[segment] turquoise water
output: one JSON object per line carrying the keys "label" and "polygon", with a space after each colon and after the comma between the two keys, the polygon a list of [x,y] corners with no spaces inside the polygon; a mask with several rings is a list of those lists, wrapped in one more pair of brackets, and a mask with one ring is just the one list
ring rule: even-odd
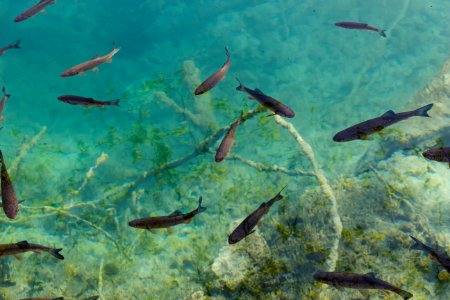
{"label": "turquoise water", "polygon": [[[36,1],[3,1],[0,16],[0,48],[20,38],[22,50],[11,49],[0,57],[0,83],[12,95],[5,105],[1,146],[18,198],[25,200],[15,221],[1,217],[1,244],[14,243],[22,240],[63,249],[64,262],[47,255],[22,254],[22,260],[2,256],[2,272],[3,284],[0,293],[5,300],[35,297],[83,299],[99,294],[100,299],[353,299],[362,296],[353,290],[336,291],[311,279],[316,270],[350,271],[360,273],[376,272],[379,277],[415,294],[413,299],[448,299],[450,284],[438,263],[410,248],[409,233],[432,245],[437,243],[450,253],[448,165],[427,161],[417,154],[440,143],[448,146],[449,97],[443,67],[450,55],[449,1],[400,0],[396,1],[213,1],[60,1],[36,16],[17,24],[12,20]],[[236,119],[242,110],[246,112],[258,106],[237,90],[235,77],[292,107],[297,117],[288,120],[305,141],[301,146],[278,120],[263,113],[243,123],[238,130],[232,154],[236,158],[214,163],[214,153],[222,137],[215,139],[208,150],[174,165],[170,163],[191,153],[199,143]],[[410,110],[434,101],[431,119],[414,118],[394,127],[386,137],[336,144],[332,139],[335,132],[388,111]],[[177,209],[185,213],[196,208],[199,195],[208,211],[195,217],[191,223],[175,226],[170,234],[165,230],[146,231],[129,227],[128,222],[139,217],[168,215]],[[284,200],[274,205],[255,234],[233,247],[226,244],[233,227],[265,201],[271,199],[287,183]],[[58,76],[67,68],[111,51],[114,43],[121,48],[111,64],[100,65],[100,72],[66,78]],[[226,62],[224,46],[231,52],[231,67],[225,79],[206,95],[194,97],[194,88]],[[73,94],[102,100],[121,99],[121,107],[87,108],[59,102],[58,95]],[[386,40],[374,32],[348,30],[333,26],[338,21],[360,21],[387,30]],[[195,121],[163,102],[164,95],[195,116]],[[273,166],[315,173],[304,176],[269,170]],[[398,295],[372,292],[373,299],[399,299]],[[343,231],[337,230],[336,207]],[[430,83],[442,74],[441,85]],[[338,259],[329,259],[336,250]],[[421,94],[428,87],[430,94]]]}

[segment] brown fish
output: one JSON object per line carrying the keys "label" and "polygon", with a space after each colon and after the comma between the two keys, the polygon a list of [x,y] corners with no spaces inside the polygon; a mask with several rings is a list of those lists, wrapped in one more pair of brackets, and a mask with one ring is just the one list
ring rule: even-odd
{"label": "brown fish", "polygon": [[129,222],[129,226],[137,228],[150,230],[153,229],[166,228],[177,225],[185,223],[190,223],[193,217],[200,213],[205,211],[206,207],[201,207],[202,201],[202,197],[200,197],[198,201],[198,208],[188,213],[183,214],[178,210],[174,211],[173,213],[168,216],[149,217],[145,218],[137,219]]}
{"label": "brown fish", "polygon": [[429,104],[415,110],[411,111],[396,113],[391,110],[388,111],[379,117],[375,118],[359,123],[339,132],[333,137],[333,141],[338,142],[345,142],[359,139],[362,140],[367,140],[369,135],[373,133],[378,132],[389,126],[414,116],[426,117],[430,117],[427,112],[432,108],[433,104]]}
{"label": "brown fish", "polygon": [[265,94],[259,89],[257,88],[253,90],[243,85],[237,77],[236,79],[240,85],[235,89],[237,90],[245,92],[249,95],[249,99],[258,101],[262,106],[270,110],[275,114],[288,118],[296,117],[294,111],[286,105],[275,99]]}
{"label": "brown fish", "polygon": [[41,1],[18,16],[14,19],[14,22],[20,22],[25,20],[35,15],[40,12],[44,12],[45,7],[51,4],[55,4],[55,0],[41,0]]}
{"label": "brown fish", "polygon": [[447,271],[449,274],[450,272],[450,256],[447,254],[443,252],[441,253],[435,249],[426,245],[413,236],[409,236],[416,242],[412,245],[411,249],[421,250],[427,253],[434,259],[440,263]]}
{"label": "brown fish", "polygon": [[254,232],[253,228],[255,227],[264,215],[268,213],[271,207],[274,203],[283,199],[281,192],[287,187],[283,187],[277,195],[267,202],[263,202],[258,209],[253,212],[240,223],[233,231],[229,236],[228,241],[229,244],[235,244]]}
{"label": "brown fish", "polygon": [[1,100],[0,101],[0,121],[4,121],[5,120],[3,116],[2,116],[4,108],[5,102],[12,96],[8,94],[7,95],[6,90],[4,86],[2,90],[3,92],[3,96]]}
{"label": "brown fish", "polygon": [[227,156],[231,149],[234,144],[234,139],[237,129],[239,125],[243,120],[243,114],[241,113],[240,117],[231,125],[223,139],[220,144],[219,148],[218,148],[215,156],[215,160],[216,162],[220,162]]}
{"label": "brown fish", "polygon": [[350,288],[363,290],[366,289],[371,289],[386,290],[391,291],[400,295],[404,299],[408,299],[414,296],[412,294],[375,277],[374,273],[368,273],[363,275],[354,273],[344,272],[317,272],[314,276],[315,280],[326,284],[331,285],[338,289],[343,288]]}
{"label": "brown fish", "polygon": [[111,63],[112,61],[112,57],[121,49],[115,47],[111,52],[103,56],[97,56],[90,60],[77,65],[63,72],[60,76],[63,77],[68,77],[77,75],[81,75],[88,71],[92,69],[94,72],[98,72],[98,66],[105,63]]}
{"label": "brown fish", "polygon": [[195,91],[195,95],[200,95],[210,90],[216,86],[220,81],[224,79],[225,76],[229,69],[231,61],[229,52],[227,48],[225,48],[227,59],[224,65],[217,71],[209,77],[202,83],[201,83],[199,87],[197,87]]}
{"label": "brown fish", "polygon": [[17,197],[15,192],[6,167],[1,149],[0,151],[1,173],[1,186],[2,206],[5,213],[8,218],[13,219],[17,216],[19,208],[19,202],[17,201]]}
{"label": "brown fish", "polygon": [[88,98],[79,96],[71,95],[64,95],[58,97],[58,100],[73,105],[81,105],[85,107],[95,106],[103,108],[103,107],[108,106],[120,106],[119,103],[120,99],[113,100],[107,101],[99,101],[92,98]]}
{"label": "brown fish", "polygon": [[14,244],[0,244],[0,256],[5,256],[12,255],[18,258],[17,255],[22,253],[29,252],[33,252],[39,254],[43,251],[47,252],[56,258],[62,260],[65,258],[59,253],[63,248],[57,249],[51,248],[37,244],[33,244],[29,243],[25,240]]}
{"label": "brown fish", "polygon": [[21,49],[20,44],[20,40],[18,40],[14,42],[9,45],[2,48],[0,48],[0,56],[2,56],[7,50],[12,49]]}
{"label": "brown fish", "polygon": [[445,162],[449,164],[449,169],[450,167],[450,147],[439,147],[441,148],[436,148],[430,149],[422,153],[423,156],[428,159],[440,162]]}
{"label": "brown fish", "polygon": [[386,37],[385,30],[382,30],[364,23],[353,22],[343,21],[345,22],[341,22],[335,23],[336,26],[348,29],[367,30],[377,32],[383,37]]}

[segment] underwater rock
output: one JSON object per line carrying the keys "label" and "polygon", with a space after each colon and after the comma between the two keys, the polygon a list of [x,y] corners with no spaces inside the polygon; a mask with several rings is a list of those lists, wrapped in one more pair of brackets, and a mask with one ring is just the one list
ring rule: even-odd
{"label": "underwater rock", "polygon": [[[230,289],[235,289],[245,279],[247,274],[255,268],[255,262],[267,255],[270,254],[270,250],[265,240],[261,235],[258,228],[255,228],[255,232],[237,244],[224,246],[220,251],[218,256],[214,260],[212,266],[212,270],[218,278],[222,280],[224,285]],[[242,220],[234,221],[230,226],[230,232],[239,224]]]}

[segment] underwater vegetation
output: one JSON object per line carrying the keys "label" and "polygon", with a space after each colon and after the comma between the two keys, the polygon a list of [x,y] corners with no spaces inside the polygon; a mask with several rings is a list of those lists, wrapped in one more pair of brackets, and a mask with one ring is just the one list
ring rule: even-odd
{"label": "underwater vegetation", "polygon": [[[427,149],[442,149],[449,141],[449,62],[413,100],[408,100],[425,81],[449,55],[440,39],[448,37],[445,26],[407,35],[419,22],[408,17],[421,6],[408,1],[377,3],[376,7],[386,14],[387,20],[377,19],[377,9],[348,12],[347,5],[318,6],[316,1],[227,2],[213,1],[207,5],[177,1],[142,1],[128,6],[105,0],[104,6],[80,1],[58,4],[83,8],[83,14],[73,14],[76,10],[48,7],[54,18],[51,26],[36,12],[55,1],[42,1],[31,7],[18,17],[28,43],[13,43],[3,49],[0,70],[8,92],[3,95],[5,123],[2,132],[2,183],[14,183],[14,194],[1,195],[4,204],[11,199],[13,213],[0,219],[2,245],[27,251],[42,245],[55,256],[61,251],[65,261],[29,252],[18,259],[9,255],[0,259],[0,297],[6,299],[31,298],[98,299],[356,299],[362,295],[357,290],[341,290],[313,281],[318,270],[370,274],[414,294],[414,299],[446,299],[449,292],[449,275],[438,262],[411,248],[411,235],[443,253],[449,253],[448,213],[449,177],[445,156],[429,161],[419,155]],[[387,131],[377,125],[357,134],[364,138],[378,130],[372,140],[336,146],[331,139],[338,129],[366,120],[389,103],[396,112],[406,107],[417,108],[433,102],[432,119],[412,118]],[[27,32],[48,32],[53,26],[55,34],[46,36],[60,52],[45,48],[49,54],[33,60],[31,56],[13,57],[37,47]],[[366,16],[372,24],[341,22],[343,28],[378,32],[348,31],[332,26],[339,16]],[[250,225],[243,219],[253,212],[261,212],[258,224],[227,244],[235,229]],[[102,51],[114,36],[123,48],[91,59],[81,48]],[[67,43],[67,20],[77,20],[76,43]],[[371,291],[367,296],[373,299],[399,299],[396,294]],[[284,188],[281,202],[260,205]],[[252,88],[238,85],[246,94],[236,92],[235,74]],[[62,78],[95,71],[83,77],[48,79],[48,73],[61,74]],[[390,93],[398,88],[408,103],[396,101]],[[30,61],[43,61],[49,64],[39,72]],[[361,58],[342,60],[355,48]],[[128,225],[141,228],[172,227],[168,230],[138,230]],[[138,15],[145,16],[145,27],[137,27]],[[441,14],[433,12],[419,20],[434,19]],[[217,157],[222,140],[228,147]],[[429,35],[435,30],[437,38],[429,44]],[[20,66],[30,66],[24,79]],[[389,111],[382,121],[399,115]],[[321,36],[325,41],[318,47],[312,47]],[[314,19],[324,23],[320,30],[315,27]],[[224,59],[223,46],[227,46],[225,64],[218,70]],[[405,57],[391,51],[401,48]],[[29,103],[43,91],[42,99]],[[335,29],[346,39],[335,38]],[[94,96],[79,96],[83,90]],[[300,18],[297,11],[310,13]],[[19,9],[10,3],[5,9]],[[135,39],[140,45],[126,44]]]}

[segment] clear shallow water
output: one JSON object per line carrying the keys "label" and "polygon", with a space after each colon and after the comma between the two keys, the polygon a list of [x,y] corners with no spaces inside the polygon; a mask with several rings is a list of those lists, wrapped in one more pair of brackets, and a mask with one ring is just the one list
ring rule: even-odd
{"label": "clear shallow water", "polygon": [[[384,216],[395,201],[386,203],[385,187],[373,174],[362,183],[353,173],[357,161],[380,141],[358,141],[338,145],[330,139],[337,130],[378,115],[390,109],[397,111],[413,109],[412,100],[432,79],[449,57],[448,1],[324,1],[319,4],[315,1],[145,1],[61,1],[47,8],[47,13],[16,24],[12,22],[15,16],[32,5],[34,1],[4,1],[0,17],[2,45],[21,38],[21,50],[12,50],[0,58],[0,81],[12,95],[5,108],[2,135],[2,149],[8,166],[18,157],[22,144],[27,143],[46,125],[46,132],[24,157],[12,178],[19,197],[27,200],[16,221],[10,223],[4,216],[2,244],[25,240],[64,248],[65,261],[56,263],[52,257],[27,255],[20,261],[7,257],[16,286],[0,289],[7,300],[31,296],[54,297],[62,295],[69,299],[82,299],[99,294],[105,299],[182,299],[199,290],[210,297],[292,299],[314,297],[306,291],[320,288],[312,284],[310,275],[323,265],[332,244],[327,216],[329,201],[322,195],[314,178],[257,170],[237,161],[214,163],[212,152],[201,155],[167,172],[136,181],[142,173],[190,153],[197,143],[210,134],[156,99],[154,91],[163,91],[181,107],[199,113],[203,122],[210,122],[213,115],[218,128],[233,121],[242,109],[252,109],[256,105],[235,89],[237,76],[249,87],[256,87],[291,106],[298,115],[291,122],[312,147],[317,161],[335,191],[345,229],[362,228],[362,233],[341,245],[338,265],[341,269],[367,272],[374,268],[361,261],[380,259],[380,252],[407,256],[412,261],[426,257],[391,245],[407,243],[407,234],[426,232],[404,226],[414,226],[413,213],[397,203],[399,214]],[[274,268],[249,270],[259,275],[234,287],[210,268],[226,243],[231,223],[242,219],[281,189],[287,182],[286,201],[274,206],[261,228],[261,235],[268,243]],[[234,154],[252,161],[311,171],[310,163],[288,132],[273,120],[260,116],[239,127]],[[446,299],[434,290],[448,291],[448,282],[439,282],[432,270],[405,271],[404,265],[388,257],[376,271],[386,270],[381,276],[412,290],[418,299]],[[191,224],[176,227],[173,234],[141,232],[126,225],[130,219],[151,215],[166,215],[177,209],[188,211],[195,209],[198,195],[203,195],[207,212],[196,217]],[[183,64],[193,60],[202,80],[225,62],[224,46],[230,49],[232,63],[228,76],[207,96],[194,99]],[[100,72],[69,78],[58,77],[61,72],[74,65],[111,50],[113,41],[122,48],[111,64],[100,66]],[[424,233],[430,243],[436,239],[448,247],[448,193],[438,207],[422,217],[440,225],[429,228],[438,231]],[[104,100],[121,98],[122,108],[86,109],[61,103],[55,98],[62,94],[78,94]],[[347,259],[364,238],[370,237],[368,224],[398,243],[379,243],[380,250],[354,261]],[[425,191],[419,201],[409,194],[408,185],[426,180],[427,173],[409,172],[397,186],[419,210],[429,195]],[[346,30],[334,26],[335,22],[345,20],[365,22],[389,30],[385,40],[375,33]],[[88,170],[103,152],[109,156],[83,185]],[[373,199],[358,219],[355,214],[366,199],[357,193],[362,186],[368,190],[361,194]],[[39,207],[46,205],[61,208],[97,200],[94,205],[57,211]],[[295,222],[294,233],[283,240],[286,222]],[[395,187],[399,177],[389,178],[391,171],[379,168]],[[338,299],[350,299],[350,294],[343,293]],[[209,97],[212,105],[198,103]],[[397,229],[386,234],[389,223]],[[447,191],[445,177],[439,184]],[[255,255],[258,260],[267,261],[267,257]],[[419,289],[422,277],[426,291]],[[422,262],[430,269],[437,264]],[[442,221],[434,222],[438,212]]]}

